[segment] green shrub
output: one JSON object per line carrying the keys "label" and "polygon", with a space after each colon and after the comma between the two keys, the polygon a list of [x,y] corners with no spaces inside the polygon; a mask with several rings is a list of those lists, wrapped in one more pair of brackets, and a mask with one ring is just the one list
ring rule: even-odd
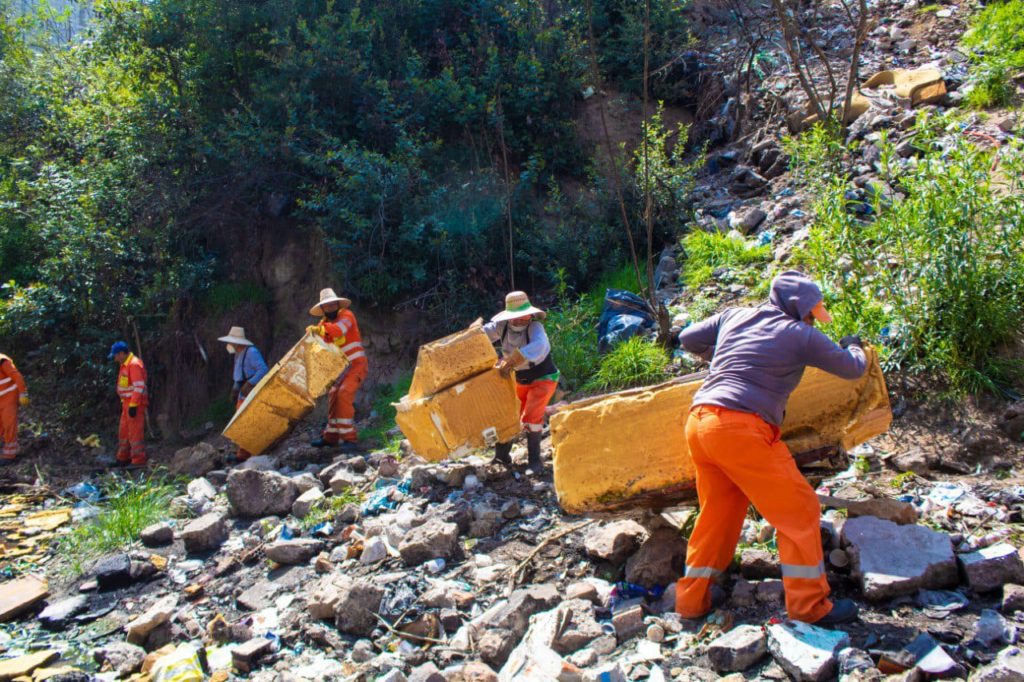
{"label": "green shrub", "polygon": [[393,436],[388,434],[396,427],[396,409],[391,405],[398,402],[408,393],[412,379],[412,372],[404,372],[395,381],[389,384],[382,384],[377,387],[371,410],[371,422],[360,431],[360,439],[373,443],[376,447],[396,452],[401,441],[401,436]]}
{"label": "green shrub", "polygon": [[664,348],[641,337],[634,337],[619,344],[600,359],[600,364],[594,375],[586,384],[585,389],[597,391],[614,390],[657,383],[664,380],[670,360]]}
{"label": "green shrub", "polygon": [[993,60],[985,60],[971,70],[971,76],[972,86],[967,95],[966,101],[969,106],[976,109],[987,109],[1010,105],[1013,93],[1013,88],[1010,82],[1010,75],[1005,62]]}
{"label": "green shrub", "polygon": [[964,34],[963,45],[971,50],[973,63],[969,79],[973,87],[968,96],[967,103],[976,108],[986,108],[1009,105],[1013,92],[1010,77],[1014,71],[1024,68],[1024,0],[998,0],[989,4],[971,19],[969,30]]}
{"label": "green shrub", "polygon": [[835,334],[857,333],[885,346],[887,366],[937,375],[956,393],[996,390],[1024,377],[1024,362],[1005,353],[1024,325],[1024,179],[1024,146],[1017,140],[1001,148],[997,173],[992,173],[994,152],[974,145],[950,119],[919,119],[915,129],[917,144],[924,152],[915,164],[900,164],[888,139],[882,138],[881,181],[900,188],[907,198],[887,203],[881,191],[874,193],[872,220],[859,219],[844,196],[848,186],[844,178],[825,175],[816,186],[816,217],[809,239],[797,258],[825,283],[826,301],[834,317]]}
{"label": "green shrub", "polygon": [[[603,309],[606,294],[609,289],[625,290],[634,293],[639,293],[640,289],[636,274],[636,270],[632,263],[626,263],[618,268],[605,272],[589,290],[586,295],[593,305],[595,313],[599,316]],[[641,277],[646,277],[643,264],[641,266]]]}
{"label": "green shrub", "polygon": [[819,123],[799,135],[787,136],[782,139],[783,150],[790,157],[790,167],[798,181],[804,185],[819,181],[821,177],[836,175],[840,173],[849,159],[850,151],[844,144],[844,132],[839,126]]}
{"label": "green shrub", "polygon": [[772,253],[769,245],[759,246],[750,244],[746,239],[726,234],[705,232],[699,230],[687,234],[682,241],[682,278],[687,287],[696,288],[711,280],[715,269],[722,268],[738,269],[771,261]]}
{"label": "green shrub", "polygon": [[549,310],[544,325],[552,347],[553,359],[561,374],[560,384],[568,391],[580,390],[597,370],[599,363],[596,333],[600,307],[595,305],[594,297],[590,295],[575,297],[570,293],[563,273],[559,272],[556,292],[558,303]]}
{"label": "green shrub", "polygon": [[203,304],[210,312],[219,313],[227,312],[244,303],[265,304],[270,301],[270,292],[264,287],[254,282],[224,282],[212,286],[203,297]]}

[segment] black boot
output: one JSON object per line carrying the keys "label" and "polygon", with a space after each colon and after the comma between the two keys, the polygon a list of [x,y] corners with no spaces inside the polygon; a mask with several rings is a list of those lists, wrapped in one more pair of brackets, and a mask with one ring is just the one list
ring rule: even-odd
{"label": "black boot", "polygon": [[493,460],[495,463],[499,463],[511,469],[512,465],[511,454],[512,445],[511,441],[506,443],[498,443],[495,447],[495,454]]}
{"label": "black boot", "polygon": [[543,468],[541,453],[541,448],[542,432],[527,432],[527,438],[528,460],[528,466],[534,473],[539,474],[542,472]]}

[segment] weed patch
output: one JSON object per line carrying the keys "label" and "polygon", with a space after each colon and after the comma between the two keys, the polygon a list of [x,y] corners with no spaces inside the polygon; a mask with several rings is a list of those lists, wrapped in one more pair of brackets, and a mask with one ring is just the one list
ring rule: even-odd
{"label": "weed patch", "polygon": [[1013,89],[1010,83],[1011,72],[1024,67],[1024,0],[1005,0],[991,3],[972,18],[969,30],[964,34],[963,45],[972,51],[971,83],[973,87],[967,97],[967,103],[976,108],[988,108],[1008,105],[1012,99]]}
{"label": "weed patch", "polygon": [[770,261],[772,255],[770,245],[753,245],[743,238],[726,234],[695,231],[685,236],[682,241],[683,257],[682,278],[687,287],[696,288],[711,280],[715,271],[720,268],[741,269]]}
{"label": "weed patch", "polygon": [[599,367],[592,378],[586,384],[585,389],[597,391],[615,390],[657,383],[664,380],[670,360],[663,348],[641,337],[634,337],[619,344],[601,358]]}
{"label": "weed patch", "polygon": [[391,405],[400,401],[402,397],[408,393],[412,378],[412,373],[404,373],[395,382],[378,387],[372,406],[372,415],[370,424],[361,430],[361,438],[376,443],[378,448],[397,453],[402,437],[390,434],[396,427],[395,419],[397,410]]}

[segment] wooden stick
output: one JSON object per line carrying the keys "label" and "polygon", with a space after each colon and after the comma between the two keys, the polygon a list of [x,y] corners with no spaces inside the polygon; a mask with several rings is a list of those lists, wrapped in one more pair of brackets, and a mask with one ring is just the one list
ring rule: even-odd
{"label": "wooden stick", "polygon": [[522,561],[518,564],[510,576],[506,594],[511,594],[518,582],[520,574],[547,545],[572,533],[595,523],[599,519],[591,519],[550,536],[543,541]]}

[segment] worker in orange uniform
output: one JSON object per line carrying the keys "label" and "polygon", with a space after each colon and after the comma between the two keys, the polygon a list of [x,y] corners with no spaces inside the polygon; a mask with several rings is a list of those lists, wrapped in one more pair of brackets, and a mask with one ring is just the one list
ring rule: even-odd
{"label": "worker in orange uniform", "polygon": [[[243,327],[232,326],[227,336],[219,337],[219,341],[225,343],[227,352],[234,356],[233,383],[231,397],[236,406],[236,411],[240,409],[251,391],[269,371],[266,363],[258,348],[247,338]],[[239,447],[235,455],[229,458],[229,463],[245,462],[252,454],[243,448]]]}
{"label": "worker in orange uniform", "polygon": [[[497,367],[505,377],[515,373],[517,395],[520,403],[520,420],[526,432],[529,469],[539,475],[542,470],[541,445],[545,411],[557,388],[560,374],[553,361],[551,345],[542,323],[546,316],[546,312],[533,306],[524,292],[514,291],[506,295],[505,310],[497,314],[482,328],[492,342],[500,344],[502,355]],[[496,444],[495,460],[507,466],[511,465],[511,442]]]}
{"label": "worker in orange uniform", "polygon": [[328,394],[328,421],[320,438],[310,444],[317,448],[341,444],[341,452],[354,453],[358,451],[358,436],[355,424],[355,397],[368,372],[368,362],[356,318],[350,309],[351,303],[349,299],[337,296],[331,288],[321,290],[319,302],[310,309],[310,314],[321,318],[317,325],[311,326],[307,330],[317,334],[325,341],[337,345],[345,354],[351,363],[333,385]]}
{"label": "worker in orange uniform", "polygon": [[23,377],[9,356],[0,353],[0,441],[4,442],[0,453],[0,464],[10,464],[14,462],[19,451],[18,436],[18,408],[29,405],[29,397],[27,387]]}
{"label": "worker in orange uniform", "polygon": [[108,358],[117,362],[119,369],[116,389],[122,405],[119,429],[119,444],[117,454],[117,461],[119,466],[144,466],[147,462],[144,440],[145,430],[145,411],[148,404],[146,385],[146,371],[142,360],[133,354],[125,342],[119,341],[112,345]]}
{"label": "worker in orange uniform", "polygon": [[779,438],[787,400],[809,365],[850,380],[862,376],[868,364],[858,336],[844,337],[838,345],[814,327],[816,321],[830,323],[819,286],[797,271],[786,271],[772,281],[768,303],[755,308],[732,308],[681,331],[678,344],[685,350],[711,361],[709,375],[695,396],[686,424],[687,445],[695,468],[700,512],[688,544],[684,577],[677,583],[676,610],[685,618],[701,617],[711,609],[711,584],[731,563],[750,503],[776,529],[787,612],[792,620],[828,625],[852,621],[859,615],[857,605],[849,599],[830,601],[820,534],[820,505],[812,488],[801,474],[788,448]]}

